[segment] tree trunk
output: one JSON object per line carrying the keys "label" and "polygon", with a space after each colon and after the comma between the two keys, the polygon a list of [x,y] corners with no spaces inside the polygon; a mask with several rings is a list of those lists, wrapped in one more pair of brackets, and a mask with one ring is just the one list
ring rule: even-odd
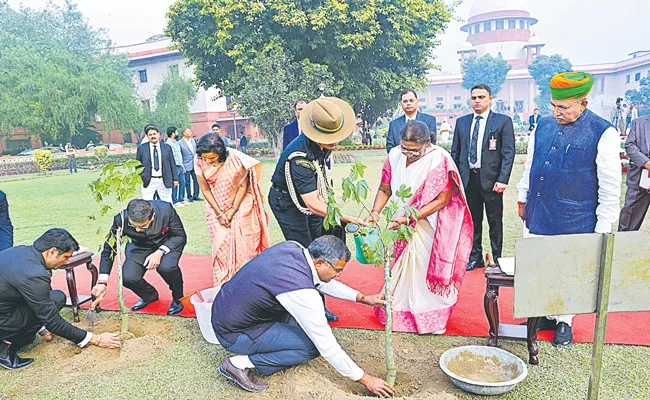
{"label": "tree trunk", "polygon": [[388,252],[388,247],[384,245],[384,262],[383,266],[384,272],[384,292],[386,305],[385,308],[386,315],[385,332],[386,367],[387,373],[386,382],[392,386],[395,384],[397,370],[395,365],[392,340],[392,299],[390,291],[390,255]]}
{"label": "tree trunk", "polygon": [[119,228],[116,237],[117,258],[118,262],[118,272],[117,276],[118,294],[118,300],[120,309],[121,323],[121,327],[120,332],[128,332],[128,319],[129,313],[124,301],[123,288],[123,264],[121,254],[121,248],[122,228]]}

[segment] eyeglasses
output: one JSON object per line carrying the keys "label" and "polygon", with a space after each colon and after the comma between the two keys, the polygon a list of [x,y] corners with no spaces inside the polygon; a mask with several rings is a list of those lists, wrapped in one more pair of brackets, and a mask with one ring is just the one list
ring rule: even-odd
{"label": "eyeglasses", "polygon": [[556,109],[558,113],[563,113],[565,112],[572,107],[573,103],[574,104],[579,104],[581,100],[576,100],[572,102],[572,105],[568,106],[560,105],[555,105],[552,103],[547,104],[548,109],[551,111],[556,111]]}
{"label": "eyeglasses", "polygon": [[332,264],[327,261],[323,259],[324,262],[328,264],[327,265],[333,269],[336,273],[335,277],[337,277],[342,273],[344,269],[343,268],[339,269],[335,268]]}
{"label": "eyeglasses", "polygon": [[134,225],[130,219],[128,221],[128,225],[133,228],[137,229],[141,229],[143,230],[148,228],[154,220],[155,214],[154,214],[148,222],[142,224]]}
{"label": "eyeglasses", "polygon": [[410,155],[416,157],[420,156],[427,145],[426,143],[425,143],[420,150],[415,151],[402,148],[401,150],[402,154],[409,156],[407,155]]}

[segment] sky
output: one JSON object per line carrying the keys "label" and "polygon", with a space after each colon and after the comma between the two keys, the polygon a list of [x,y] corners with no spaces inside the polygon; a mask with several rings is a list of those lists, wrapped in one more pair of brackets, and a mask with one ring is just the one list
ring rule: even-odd
{"label": "sky", "polygon": [[[546,46],[541,51],[546,54],[560,53],[575,65],[616,62],[626,59],[629,53],[639,50],[650,50],[650,2],[646,0],[529,0],[529,10],[532,17],[540,21],[531,29]],[[163,32],[166,24],[166,13],[175,0],[113,0],[109,1],[87,0],[77,0],[78,7],[93,27],[102,27],[107,29],[112,40],[119,46],[143,42],[149,37]],[[452,21],[444,34],[440,36],[441,45],[434,51],[435,63],[441,66],[443,71],[459,72],[458,56],[456,51],[461,48],[466,39],[466,33],[459,31],[464,22]],[[497,4],[500,0],[464,0],[454,14],[465,22],[474,1],[487,1]],[[49,0],[9,0],[10,6],[16,8],[22,5],[32,8],[43,8]],[[52,0],[59,5],[64,0]]]}

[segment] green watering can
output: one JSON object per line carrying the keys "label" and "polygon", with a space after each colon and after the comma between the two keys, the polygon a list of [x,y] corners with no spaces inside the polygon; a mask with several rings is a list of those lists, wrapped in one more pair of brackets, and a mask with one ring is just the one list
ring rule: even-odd
{"label": "green watering can", "polygon": [[350,233],[353,235],[356,248],[356,257],[359,262],[363,264],[374,264],[376,259],[370,254],[364,254],[363,247],[365,243],[372,249],[378,249],[379,254],[383,252],[383,244],[379,236],[379,230],[373,226],[370,227],[367,233],[361,231],[361,228],[358,224],[350,223],[346,227],[346,232]]}

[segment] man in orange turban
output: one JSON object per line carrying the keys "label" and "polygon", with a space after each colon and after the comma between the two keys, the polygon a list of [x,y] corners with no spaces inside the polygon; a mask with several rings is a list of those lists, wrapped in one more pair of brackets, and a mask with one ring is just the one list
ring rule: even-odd
{"label": "man in orange turban", "polygon": [[[524,174],[518,186],[519,194],[518,204],[519,215],[525,223],[524,237],[588,233],[601,233],[610,232],[618,217],[621,188],[621,173],[619,135],[617,130],[606,120],[587,109],[588,102],[587,97],[593,85],[593,76],[583,72],[565,72],[555,76],[550,80],[551,102],[547,105],[553,115],[542,117],[530,136]],[[548,316],[541,324],[541,329],[556,329],[552,344],[557,347],[569,347],[572,343],[572,315]],[[563,276],[556,276],[556,281],[562,280]]]}

